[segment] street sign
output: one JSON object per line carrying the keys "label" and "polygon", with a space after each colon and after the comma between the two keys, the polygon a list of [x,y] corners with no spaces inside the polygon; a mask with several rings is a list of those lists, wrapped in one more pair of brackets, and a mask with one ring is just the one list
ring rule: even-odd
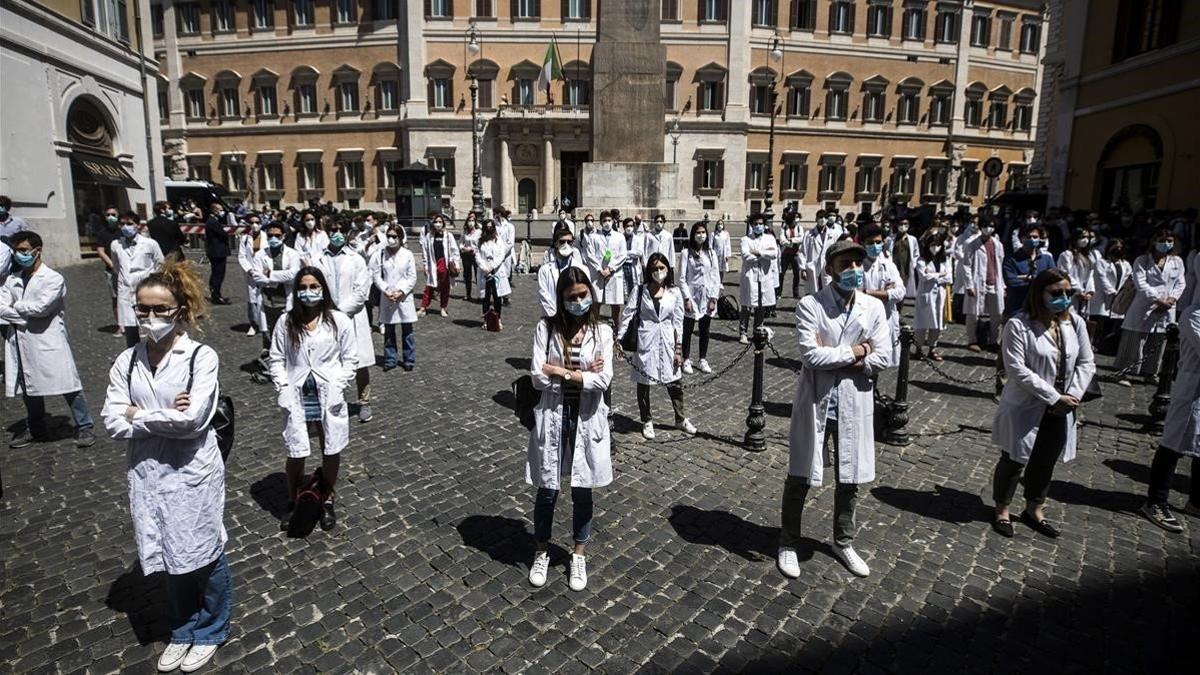
{"label": "street sign", "polygon": [[990,178],[994,178],[999,176],[1003,169],[1003,163],[1001,159],[997,157],[991,157],[983,163],[983,171],[986,176]]}

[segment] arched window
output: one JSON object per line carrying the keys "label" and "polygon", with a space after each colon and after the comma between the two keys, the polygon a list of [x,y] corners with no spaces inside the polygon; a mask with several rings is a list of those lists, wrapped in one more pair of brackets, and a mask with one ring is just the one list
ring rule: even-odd
{"label": "arched window", "polygon": [[1097,206],[1102,209],[1128,209],[1135,212],[1144,209],[1154,209],[1156,205],[1158,182],[1163,155],[1163,142],[1157,131],[1148,125],[1136,124],[1124,128],[1112,136],[1103,149],[1096,169],[1100,185],[1100,202]]}

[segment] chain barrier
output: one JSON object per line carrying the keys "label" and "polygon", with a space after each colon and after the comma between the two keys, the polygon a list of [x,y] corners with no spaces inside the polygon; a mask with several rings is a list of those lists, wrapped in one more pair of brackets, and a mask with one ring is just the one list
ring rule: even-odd
{"label": "chain barrier", "polygon": [[975,379],[962,378],[949,373],[930,359],[926,358],[921,361],[929,367],[929,368],[942,377],[952,382],[963,385],[975,385],[995,380],[995,372],[993,371],[982,377]]}
{"label": "chain barrier", "polygon": [[1143,364],[1149,359],[1149,354],[1155,354],[1161,343],[1165,343],[1167,333],[1163,333],[1152,333],[1143,348],[1143,357],[1135,362],[1123,368],[1112,373],[1109,377],[1114,380],[1122,378],[1140,369]]}

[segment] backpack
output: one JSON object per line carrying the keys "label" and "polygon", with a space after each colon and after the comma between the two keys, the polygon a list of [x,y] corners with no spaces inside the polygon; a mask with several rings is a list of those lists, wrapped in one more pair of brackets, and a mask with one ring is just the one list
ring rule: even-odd
{"label": "backpack", "polygon": [[740,317],[740,307],[737,299],[730,295],[724,295],[719,298],[717,305],[717,312],[718,318],[725,320],[738,320]]}
{"label": "backpack", "polygon": [[[233,445],[235,433],[235,411],[233,402],[231,397],[227,395],[220,395],[216,403],[216,408],[209,425],[216,433],[218,446],[223,462],[227,461]],[[195,361],[198,353],[204,345],[200,345],[194,350],[189,360],[189,373],[186,390],[189,394],[193,384]],[[131,356],[127,374],[127,391],[131,386],[131,378],[137,363],[135,351]]]}

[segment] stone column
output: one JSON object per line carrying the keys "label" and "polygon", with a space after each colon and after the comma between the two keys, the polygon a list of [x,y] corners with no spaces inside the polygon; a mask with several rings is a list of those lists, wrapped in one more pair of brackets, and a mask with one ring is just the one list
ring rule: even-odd
{"label": "stone column", "polygon": [[543,137],[544,148],[542,165],[543,203],[541,213],[548,215],[556,213],[554,206],[554,200],[556,195],[555,184],[555,166],[553,148],[553,132],[547,131]]}
{"label": "stone column", "polygon": [[179,85],[182,72],[182,61],[178,45],[178,41],[174,0],[163,0],[163,45],[165,52],[165,62],[168,81],[168,126],[162,129],[163,145],[163,153],[167,158],[164,168],[165,178],[178,180],[186,179],[188,174],[186,128],[186,112],[182,90]]}
{"label": "stone column", "polygon": [[406,95],[405,104],[408,118],[426,118],[428,111],[427,89],[425,76],[426,56],[425,42],[422,38],[422,28],[424,24],[424,3],[418,2],[401,3],[402,9],[398,24],[398,36],[401,51],[404,56]]}
{"label": "stone column", "polygon": [[[726,82],[725,120],[730,121],[745,122],[749,120],[749,84],[747,75],[757,66],[751,63],[752,51],[750,43],[750,30],[752,2],[732,2],[727,4],[729,9],[728,24],[729,33],[728,52],[728,70]],[[779,3],[783,6],[780,11],[787,11],[787,3]],[[771,63],[771,67],[778,69],[778,65]]]}
{"label": "stone column", "polygon": [[508,192],[512,179],[512,170],[507,131],[503,131],[498,134],[499,158],[498,173],[493,182],[493,209],[503,205],[511,209]]}

